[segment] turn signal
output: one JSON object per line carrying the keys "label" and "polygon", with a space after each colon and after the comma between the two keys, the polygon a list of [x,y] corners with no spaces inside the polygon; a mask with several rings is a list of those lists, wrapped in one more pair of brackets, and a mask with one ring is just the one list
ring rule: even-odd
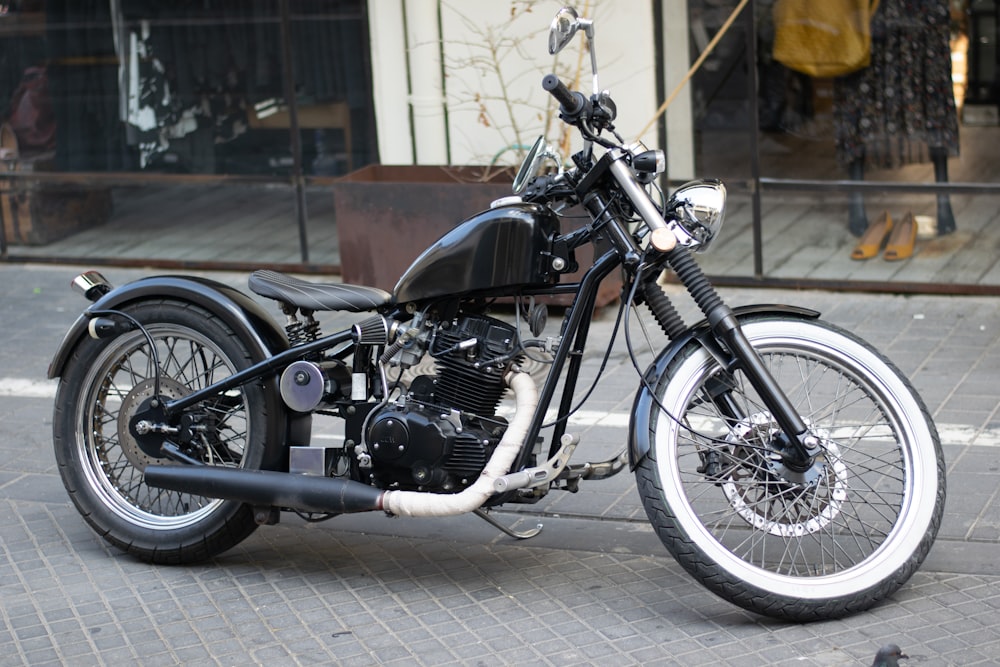
{"label": "turn signal", "polygon": [[111,318],[105,317],[96,317],[89,320],[88,325],[88,332],[91,337],[95,339],[105,339],[112,338],[132,330],[135,328],[131,323],[117,321]]}

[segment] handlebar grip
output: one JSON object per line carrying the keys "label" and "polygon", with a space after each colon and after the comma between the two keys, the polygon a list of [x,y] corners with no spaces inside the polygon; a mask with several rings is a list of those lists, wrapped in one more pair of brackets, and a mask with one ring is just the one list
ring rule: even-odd
{"label": "handlebar grip", "polygon": [[561,110],[567,115],[573,116],[580,113],[586,105],[586,98],[580,93],[575,93],[569,90],[556,74],[550,73],[543,78],[542,85],[543,89],[550,93],[561,104]]}

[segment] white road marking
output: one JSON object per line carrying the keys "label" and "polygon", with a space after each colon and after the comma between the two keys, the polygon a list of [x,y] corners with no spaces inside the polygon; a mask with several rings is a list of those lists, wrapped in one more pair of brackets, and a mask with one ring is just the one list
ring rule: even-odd
{"label": "white road marking", "polygon": [[21,378],[2,377],[0,380],[0,396],[20,397],[29,398],[54,398],[56,393],[57,381],[37,380]]}
{"label": "white road marking", "polygon": [[[967,425],[937,423],[942,444],[951,445],[973,445],[989,447],[1000,447],[1000,429],[980,429]],[[41,398],[51,399],[55,397],[57,383],[53,380],[42,380],[23,378],[0,377],[0,397]],[[596,426],[614,428],[627,428],[629,424],[629,414],[582,410],[575,413],[570,419],[570,423],[578,427]]]}

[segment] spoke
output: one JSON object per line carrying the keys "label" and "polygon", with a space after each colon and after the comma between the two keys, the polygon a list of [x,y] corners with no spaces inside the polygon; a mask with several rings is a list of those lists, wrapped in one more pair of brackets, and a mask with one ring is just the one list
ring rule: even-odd
{"label": "spoke", "polygon": [[[236,370],[215,347],[195,332],[172,325],[149,326],[161,365],[158,372],[145,339],[139,337],[127,339],[106,358],[103,368],[95,378],[82,414],[87,459],[102,491],[120,514],[134,516],[152,525],[167,525],[168,520],[182,520],[219,501],[165,490],[146,485],[141,469],[150,458],[131,434],[118,432],[133,415],[121,412],[126,409],[135,411],[153,392],[152,378],[160,374],[161,391],[170,394],[189,392],[212,384],[216,379],[232,375]],[[201,442],[206,452],[206,462],[233,467],[241,466],[250,442],[250,419],[246,393],[241,390],[234,390],[202,406],[207,416]]]}
{"label": "spoke", "polygon": [[[759,567],[799,576],[813,576],[853,567],[881,547],[900,514],[906,480],[899,435],[877,398],[853,377],[826,360],[792,352],[769,351],[761,355],[769,369],[807,423],[821,437],[823,452],[809,482],[783,478],[785,468],[768,459],[769,441],[778,431],[763,402],[741,372],[712,375],[681,416],[684,425],[676,430],[676,459],[686,496],[704,526],[735,555]],[[727,411],[740,411],[739,420],[722,413],[720,391],[726,391]],[[709,475],[703,472],[710,462],[718,467]]]}
{"label": "spoke", "polygon": [[177,360],[175,347],[178,339],[175,337],[164,337],[162,340],[166,354],[161,355],[160,361],[164,374],[179,380],[184,380],[184,366],[181,362]]}

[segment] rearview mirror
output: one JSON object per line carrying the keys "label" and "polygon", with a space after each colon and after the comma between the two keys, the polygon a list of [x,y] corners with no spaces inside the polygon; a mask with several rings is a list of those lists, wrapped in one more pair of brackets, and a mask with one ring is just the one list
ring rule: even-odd
{"label": "rearview mirror", "polygon": [[594,34],[593,21],[581,17],[573,7],[565,6],[558,11],[550,26],[549,41],[549,52],[552,56],[559,52],[569,44],[577,32],[582,29],[587,37],[592,69],[594,95],[601,93],[598,83],[596,55],[594,45]]}
{"label": "rearview mirror", "polygon": [[579,16],[573,7],[564,7],[559,10],[551,23],[549,37],[549,52],[552,56],[562,50],[572,39],[580,27]]}

